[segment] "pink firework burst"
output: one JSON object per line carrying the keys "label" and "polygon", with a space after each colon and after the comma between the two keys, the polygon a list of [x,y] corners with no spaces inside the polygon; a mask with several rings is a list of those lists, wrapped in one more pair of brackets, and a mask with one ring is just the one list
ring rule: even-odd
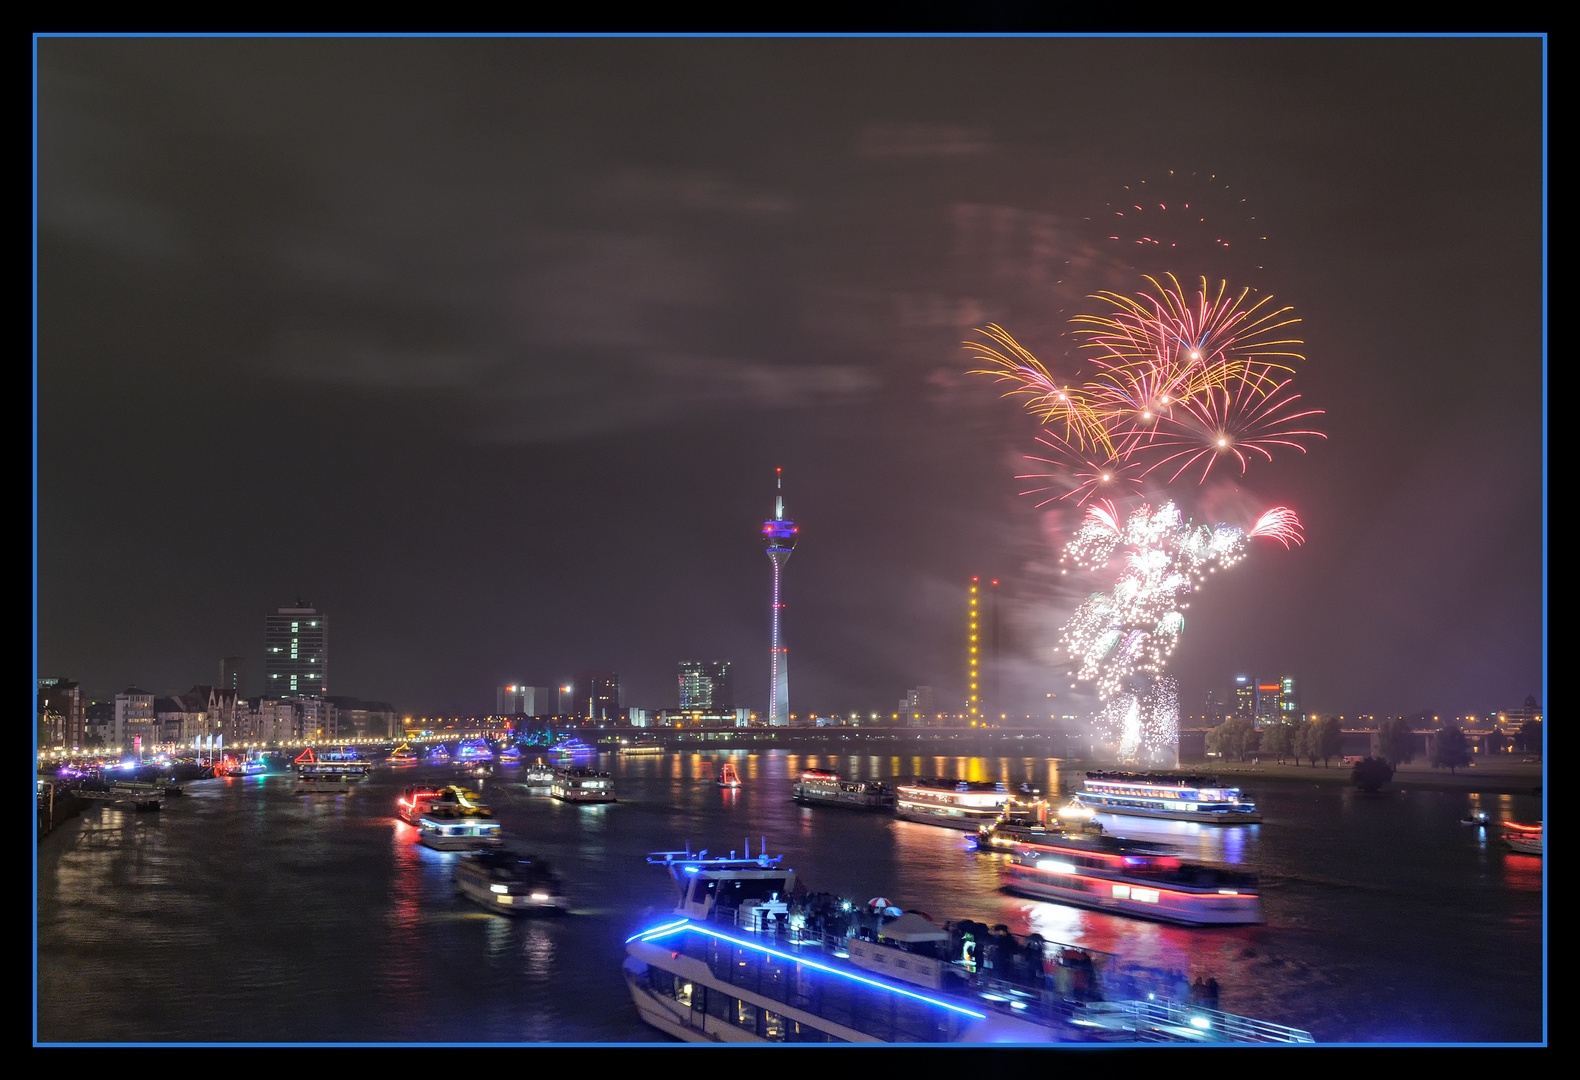
{"label": "pink firework burst", "polygon": [[1287,548],[1303,543],[1302,527],[1294,511],[1286,507],[1277,507],[1264,512],[1247,535],[1252,538],[1264,537],[1276,540]]}

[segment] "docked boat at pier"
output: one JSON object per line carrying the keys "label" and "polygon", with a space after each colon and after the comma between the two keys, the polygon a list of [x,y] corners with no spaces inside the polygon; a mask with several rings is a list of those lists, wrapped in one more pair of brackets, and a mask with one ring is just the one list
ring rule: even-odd
{"label": "docked boat at pier", "polygon": [[976,782],[952,779],[918,778],[897,784],[894,811],[897,818],[963,830],[975,831],[999,817],[1010,796],[1005,784],[1001,782]]}
{"label": "docked boat at pier", "polygon": [[608,773],[589,768],[567,767],[555,770],[550,788],[551,796],[562,801],[581,803],[603,803],[616,801],[613,781]]}
{"label": "docked boat at pier", "polygon": [[1189,926],[1261,924],[1264,920],[1256,876],[1214,866],[1182,862],[1170,847],[1093,833],[1056,832],[1042,839],[1017,843],[1009,860],[1001,869],[1001,886],[1007,891],[1035,898]]}
{"label": "docked boat at pier", "polygon": [[833,772],[817,770],[807,770],[802,773],[792,788],[792,798],[803,805],[824,805],[866,810],[893,809],[897,796],[893,788],[879,781],[848,780]]}
{"label": "docked boat at pier", "polygon": [[1217,777],[1176,773],[1089,772],[1085,774],[1083,789],[1075,795],[1075,802],[1097,813],[1218,824],[1254,824],[1263,821],[1255,803],[1244,797],[1240,788],[1222,784]]}
{"label": "docked boat at pier", "polygon": [[536,913],[560,913],[567,909],[568,901],[562,881],[545,861],[537,857],[506,850],[471,853],[458,860],[454,873],[454,881],[458,890],[470,899],[489,910],[509,915]]}

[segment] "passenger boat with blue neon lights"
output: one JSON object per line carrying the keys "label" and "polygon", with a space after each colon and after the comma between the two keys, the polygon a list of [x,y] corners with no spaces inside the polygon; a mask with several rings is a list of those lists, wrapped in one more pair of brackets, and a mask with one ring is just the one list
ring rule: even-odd
{"label": "passenger boat with blue neon lights", "polygon": [[454,758],[458,762],[469,762],[492,761],[495,753],[485,740],[479,737],[461,742],[458,746]]}
{"label": "passenger boat with blue neon lights", "polygon": [[952,779],[917,778],[897,784],[894,811],[897,818],[958,829],[974,831],[998,818],[1010,796],[1003,782],[975,782]]}
{"label": "passenger boat with blue neon lights", "polygon": [[449,752],[443,743],[438,743],[428,749],[427,760],[429,764],[448,764],[451,759]]}
{"label": "passenger boat with blue neon lights", "polygon": [[267,770],[267,763],[260,758],[250,758],[245,760],[231,760],[226,762],[224,766],[224,775],[238,777],[256,776],[265,774]]}
{"label": "passenger boat with blue neon lights", "polygon": [[550,788],[551,796],[562,801],[580,803],[604,803],[617,801],[612,778],[608,773],[588,768],[566,767],[555,770]]}
{"label": "passenger boat with blue neon lights", "polygon": [[802,773],[792,788],[792,800],[805,805],[824,805],[866,810],[892,809],[897,798],[893,788],[879,781],[848,780],[833,771],[807,770]]}
{"label": "passenger boat with blue neon lights", "polygon": [[1219,824],[1254,824],[1263,821],[1254,802],[1244,797],[1238,787],[1224,786],[1217,777],[1171,773],[1089,772],[1085,776],[1084,789],[1075,795],[1075,802],[1097,813]]}
{"label": "passenger boat with blue neon lights", "polygon": [[1162,845],[1097,834],[1065,832],[1032,842],[1017,844],[1009,861],[1001,869],[1001,886],[1007,891],[1040,899],[1189,926],[1259,924],[1264,921],[1257,880],[1253,874],[1181,861],[1171,849]]}
{"label": "passenger boat with blue neon lights", "polygon": [[463,856],[457,863],[453,877],[457,889],[470,899],[489,910],[509,915],[540,913],[551,914],[565,912],[569,904],[562,881],[546,862],[538,857],[505,850],[479,852]]}
{"label": "passenger boat with blue neon lights", "polygon": [[432,805],[417,822],[418,842],[432,849],[444,851],[477,850],[499,846],[502,841],[501,827],[490,812],[469,811],[450,806]]}
{"label": "passenger boat with blue neon lights", "polygon": [[1312,1042],[1308,1032],[1175,1003],[1107,1002],[1100,1030],[1094,1029],[1083,1003],[1063,998],[1054,989],[1018,989],[979,976],[926,946],[950,935],[917,913],[907,913],[878,931],[875,940],[806,934],[786,927],[787,901],[795,889],[795,875],[779,857],[750,856],[749,847],[743,858],[709,858],[707,852],[658,852],[647,861],[667,867],[679,890],[678,904],[671,916],[627,939],[624,976],[639,1016],[657,1030],[688,1042],[769,1043],[1047,1043],[1119,1038],[1154,1041]]}

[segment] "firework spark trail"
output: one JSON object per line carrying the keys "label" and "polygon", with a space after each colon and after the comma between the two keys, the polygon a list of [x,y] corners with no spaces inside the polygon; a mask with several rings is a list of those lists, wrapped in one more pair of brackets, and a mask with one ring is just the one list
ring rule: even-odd
{"label": "firework spark trail", "polygon": [[1045,426],[1038,440],[1053,453],[1030,459],[1053,466],[1053,472],[1022,476],[1051,482],[1025,493],[1048,494],[1041,504],[1073,498],[1080,505],[1103,493],[1136,494],[1151,474],[1172,468],[1168,483],[1200,465],[1202,485],[1222,458],[1245,475],[1253,459],[1271,461],[1275,450],[1290,448],[1305,452],[1305,441],[1326,437],[1310,425],[1321,410],[1299,408],[1300,395],[1287,392],[1300,341],[1288,334],[1297,321],[1289,307],[1273,307],[1271,297],[1251,301],[1249,289],[1231,295],[1225,282],[1213,292],[1204,278],[1192,297],[1171,274],[1161,279],[1147,278],[1153,290],[1134,297],[1102,292],[1096,298],[1114,309],[1105,314],[1077,316],[1074,320],[1093,373],[1063,382],[1004,329],[995,324],[980,332],[991,341],[964,343],[985,366],[973,371],[1012,385],[1004,396],[1026,398],[1026,406]]}

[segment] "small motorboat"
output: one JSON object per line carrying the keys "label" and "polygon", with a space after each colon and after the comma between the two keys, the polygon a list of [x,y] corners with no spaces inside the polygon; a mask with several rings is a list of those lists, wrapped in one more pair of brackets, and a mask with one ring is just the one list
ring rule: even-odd
{"label": "small motorboat", "polygon": [[1467,815],[1460,819],[1460,824],[1468,826],[1484,826],[1488,824],[1490,820],[1487,812],[1476,812]]}

